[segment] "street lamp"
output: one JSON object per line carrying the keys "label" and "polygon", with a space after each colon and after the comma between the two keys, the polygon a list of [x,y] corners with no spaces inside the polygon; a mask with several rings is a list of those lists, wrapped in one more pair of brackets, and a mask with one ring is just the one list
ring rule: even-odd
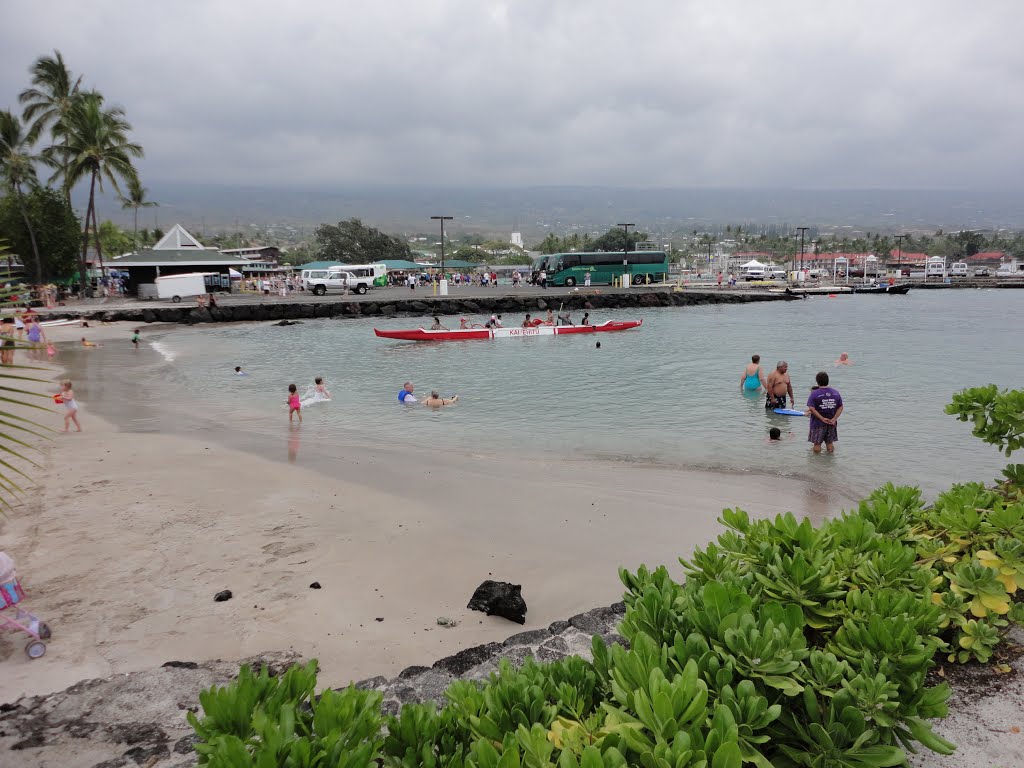
{"label": "street lamp", "polygon": [[440,220],[441,242],[441,279],[444,280],[444,262],[445,246],[444,223],[447,220],[452,220],[454,216],[446,216],[439,215],[429,217],[433,220]]}
{"label": "street lamp", "polygon": [[[898,251],[897,261],[898,275],[902,278],[901,259],[901,249],[902,241],[910,235],[905,234],[900,234],[894,236],[897,241],[897,253]],[[927,264],[926,266],[926,277],[927,275]]]}
{"label": "street lamp", "polygon": [[623,264],[624,269],[623,276],[623,280],[626,281],[628,270],[628,248],[629,244],[628,237],[628,228],[637,226],[633,223],[619,223],[617,226],[623,227],[625,235],[623,253],[624,253]]}
{"label": "street lamp", "polygon": [[810,228],[808,227],[798,227],[797,230],[800,231],[800,271],[803,272],[804,250],[804,236],[805,232]]}

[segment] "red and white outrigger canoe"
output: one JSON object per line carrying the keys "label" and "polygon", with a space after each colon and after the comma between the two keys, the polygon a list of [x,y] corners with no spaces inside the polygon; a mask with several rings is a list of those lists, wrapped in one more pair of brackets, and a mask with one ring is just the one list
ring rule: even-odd
{"label": "red and white outrigger canoe", "polygon": [[407,330],[386,330],[374,329],[376,336],[384,338],[417,341],[443,341],[544,336],[619,331],[636,328],[642,325],[642,319],[628,321],[607,321],[598,325],[562,326],[541,325],[525,328],[516,327],[508,328],[484,328],[441,330],[429,330],[422,328]]}

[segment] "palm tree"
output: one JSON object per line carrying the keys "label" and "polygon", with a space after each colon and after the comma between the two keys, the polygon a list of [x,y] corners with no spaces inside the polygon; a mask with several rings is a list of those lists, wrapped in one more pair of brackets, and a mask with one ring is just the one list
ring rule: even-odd
{"label": "palm tree", "polygon": [[0,111],[0,176],[16,199],[28,231],[36,267],[36,284],[41,285],[43,281],[42,264],[34,228],[28,213],[24,194],[23,185],[34,186],[38,183],[35,164],[39,158],[30,152],[34,139],[30,132],[26,132],[20,120],[8,110]]}
{"label": "palm tree", "polygon": [[119,180],[138,183],[137,174],[131,158],[141,158],[144,154],[141,146],[128,140],[127,134],[132,128],[124,116],[124,110],[119,107],[103,108],[103,97],[95,92],[84,92],[76,99],[61,126],[60,134],[64,141],[61,145],[55,145],[44,152],[44,161],[58,169],[55,178],[65,169],[65,183],[68,189],[84,179],[89,179],[89,196],[83,231],[83,243],[80,264],[80,277],[84,288],[87,278],[85,260],[91,226],[101,272],[103,267],[95,200],[97,184],[102,192],[104,179],[108,180],[116,192],[120,194]]}
{"label": "palm tree", "polygon": [[[53,57],[43,56],[37,59],[30,69],[33,87],[24,90],[19,96],[19,101],[23,106],[23,119],[30,125],[29,133],[35,140],[48,126],[55,138],[61,133],[61,129],[80,93],[81,77],[74,78],[66,66],[61,53],[55,49]],[[61,167],[61,173],[65,195],[70,205],[71,185],[67,183],[67,165]]]}
{"label": "palm tree", "polygon": [[134,222],[133,235],[133,250],[137,250],[137,244],[138,228],[137,224],[138,210],[141,208],[156,207],[158,203],[146,199],[148,190],[141,186],[141,182],[136,178],[128,181],[127,188],[127,195],[120,197],[123,209],[133,209]]}

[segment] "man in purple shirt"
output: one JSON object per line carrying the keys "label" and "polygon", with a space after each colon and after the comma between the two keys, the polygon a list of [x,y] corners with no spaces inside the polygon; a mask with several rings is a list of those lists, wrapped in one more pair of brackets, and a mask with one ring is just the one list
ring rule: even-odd
{"label": "man in purple shirt", "polygon": [[810,423],[808,441],[813,443],[813,453],[820,453],[823,442],[828,452],[833,454],[834,444],[838,439],[837,428],[837,421],[843,410],[843,402],[840,393],[833,388],[829,387],[829,375],[825,372],[819,372],[816,376],[817,387],[812,390],[807,402],[807,408],[809,409]]}

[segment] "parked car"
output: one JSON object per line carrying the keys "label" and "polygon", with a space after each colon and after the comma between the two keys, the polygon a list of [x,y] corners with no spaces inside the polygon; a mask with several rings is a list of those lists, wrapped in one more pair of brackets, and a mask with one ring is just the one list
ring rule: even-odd
{"label": "parked car", "polygon": [[743,280],[748,281],[762,280],[766,279],[767,273],[763,267],[748,267],[743,275]]}
{"label": "parked car", "polygon": [[316,295],[321,296],[325,294],[328,289],[335,290],[348,290],[361,295],[366,293],[373,284],[372,276],[358,277],[347,271],[331,269],[327,271],[325,275],[318,277],[310,276],[306,282],[307,287]]}
{"label": "parked car", "polygon": [[974,270],[974,277],[988,277],[992,275],[988,267],[982,267]]}

